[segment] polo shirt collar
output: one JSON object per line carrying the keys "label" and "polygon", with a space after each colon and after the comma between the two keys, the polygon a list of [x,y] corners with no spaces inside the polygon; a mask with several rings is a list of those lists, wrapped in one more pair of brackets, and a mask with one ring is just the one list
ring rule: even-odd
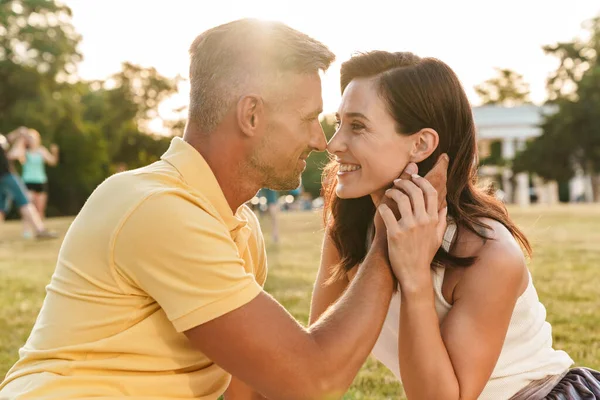
{"label": "polo shirt collar", "polygon": [[197,150],[192,146],[179,137],[173,137],[169,148],[160,158],[167,162],[177,169],[186,183],[205,197],[215,209],[227,226],[230,232],[240,229],[247,224],[247,220],[241,216],[242,205],[234,215],[215,176],[207,162]]}

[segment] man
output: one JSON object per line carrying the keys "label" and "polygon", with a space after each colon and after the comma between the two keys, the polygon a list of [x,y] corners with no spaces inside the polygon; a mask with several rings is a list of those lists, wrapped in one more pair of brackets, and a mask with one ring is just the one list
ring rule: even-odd
{"label": "man", "polygon": [[191,46],[189,118],[183,139],[174,138],[169,149],[158,163],[111,177],[94,191],[67,233],[44,305],[20,358],[0,387],[0,399],[80,399],[88,397],[154,399],[216,399],[227,390],[226,398],[315,399],[341,397],[373,347],[386,314],[394,283],[385,251],[385,237],[379,229],[376,242],[344,296],[310,329],[304,328],[262,288],[267,274],[264,242],[256,217],[245,204],[262,187],[285,191],[296,188],[310,151],[323,151],[327,145],[318,118],[322,110],[320,70],[326,70],[335,57],[324,45],[282,24],[245,19],[219,26],[200,35]]}
{"label": "man", "polygon": [[[4,221],[10,209],[11,203],[15,203],[24,222],[34,230],[36,239],[49,239],[57,237],[56,233],[47,230],[44,225],[39,214],[27,196],[27,190],[20,178],[16,175],[13,167],[11,161],[15,159],[18,151],[18,147],[23,144],[24,137],[27,133],[27,128],[21,127],[8,134],[8,138],[0,134],[0,222]],[[9,140],[15,143],[11,150]]]}

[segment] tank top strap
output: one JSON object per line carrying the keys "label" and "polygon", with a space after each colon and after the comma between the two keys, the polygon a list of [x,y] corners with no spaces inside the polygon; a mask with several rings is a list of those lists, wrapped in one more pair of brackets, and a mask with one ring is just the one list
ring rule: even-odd
{"label": "tank top strap", "polygon": [[452,242],[454,239],[456,234],[457,228],[456,223],[455,223],[453,218],[449,217],[447,220],[447,227],[444,234],[441,247],[447,252],[449,253]]}
{"label": "tank top strap", "polygon": [[[442,286],[444,278],[445,272],[445,268],[441,267],[437,267],[432,270],[432,280],[436,296],[440,298],[445,305],[448,303],[444,300],[442,294]],[[457,228],[456,224],[452,218],[448,217],[447,227],[444,234],[441,247],[448,252],[455,237],[456,236]]]}

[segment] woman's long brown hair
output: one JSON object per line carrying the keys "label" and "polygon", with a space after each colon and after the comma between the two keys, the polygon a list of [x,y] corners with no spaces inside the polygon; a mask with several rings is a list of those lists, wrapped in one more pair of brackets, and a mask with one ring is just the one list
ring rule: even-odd
{"label": "woman's long brown hair", "polygon": [[[447,179],[447,193],[448,215],[452,217],[457,225],[468,229],[483,239],[490,239],[484,231],[491,228],[482,222],[480,218],[490,218],[503,224],[511,233],[530,256],[531,252],[530,244],[523,233],[511,220],[504,205],[489,191],[476,188],[477,174],[477,147],[474,121],[470,104],[459,80],[455,74],[445,63],[433,58],[421,58],[409,52],[390,53],[380,50],[354,56],[341,66],[341,93],[355,78],[377,77],[380,94],[387,104],[389,113],[395,120],[398,134],[411,135],[425,128],[435,129],[439,136],[439,145],[430,157],[418,164],[420,175],[425,175],[433,166],[440,155],[445,152],[450,158]],[[325,201],[324,218],[327,230],[341,257],[341,261],[334,271],[333,279],[343,277],[346,272],[363,260],[367,251],[367,235],[375,213],[375,207],[369,195],[354,199],[339,199],[335,193],[338,164],[332,160],[326,167],[323,174],[323,192]],[[434,257],[433,265],[464,267],[472,265],[475,261],[474,257],[455,257],[441,248]]]}

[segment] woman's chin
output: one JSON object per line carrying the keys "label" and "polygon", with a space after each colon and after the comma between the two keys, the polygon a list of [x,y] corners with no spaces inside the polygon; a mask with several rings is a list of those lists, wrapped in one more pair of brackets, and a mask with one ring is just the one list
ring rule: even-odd
{"label": "woman's chin", "polygon": [[336,189],[336,196],[341,199],[348,199],[352,197],[347,197],[347,195],[344,190],[342,190]]}
{"label": "woman's chin", "polygon": [[367,195],[369,195],[369,193],[365,191],[355,190],[351,188],[345,187],[338,185],[336,188],[336,194],[338,198],[343,199],[354,199],[363,197]]}

